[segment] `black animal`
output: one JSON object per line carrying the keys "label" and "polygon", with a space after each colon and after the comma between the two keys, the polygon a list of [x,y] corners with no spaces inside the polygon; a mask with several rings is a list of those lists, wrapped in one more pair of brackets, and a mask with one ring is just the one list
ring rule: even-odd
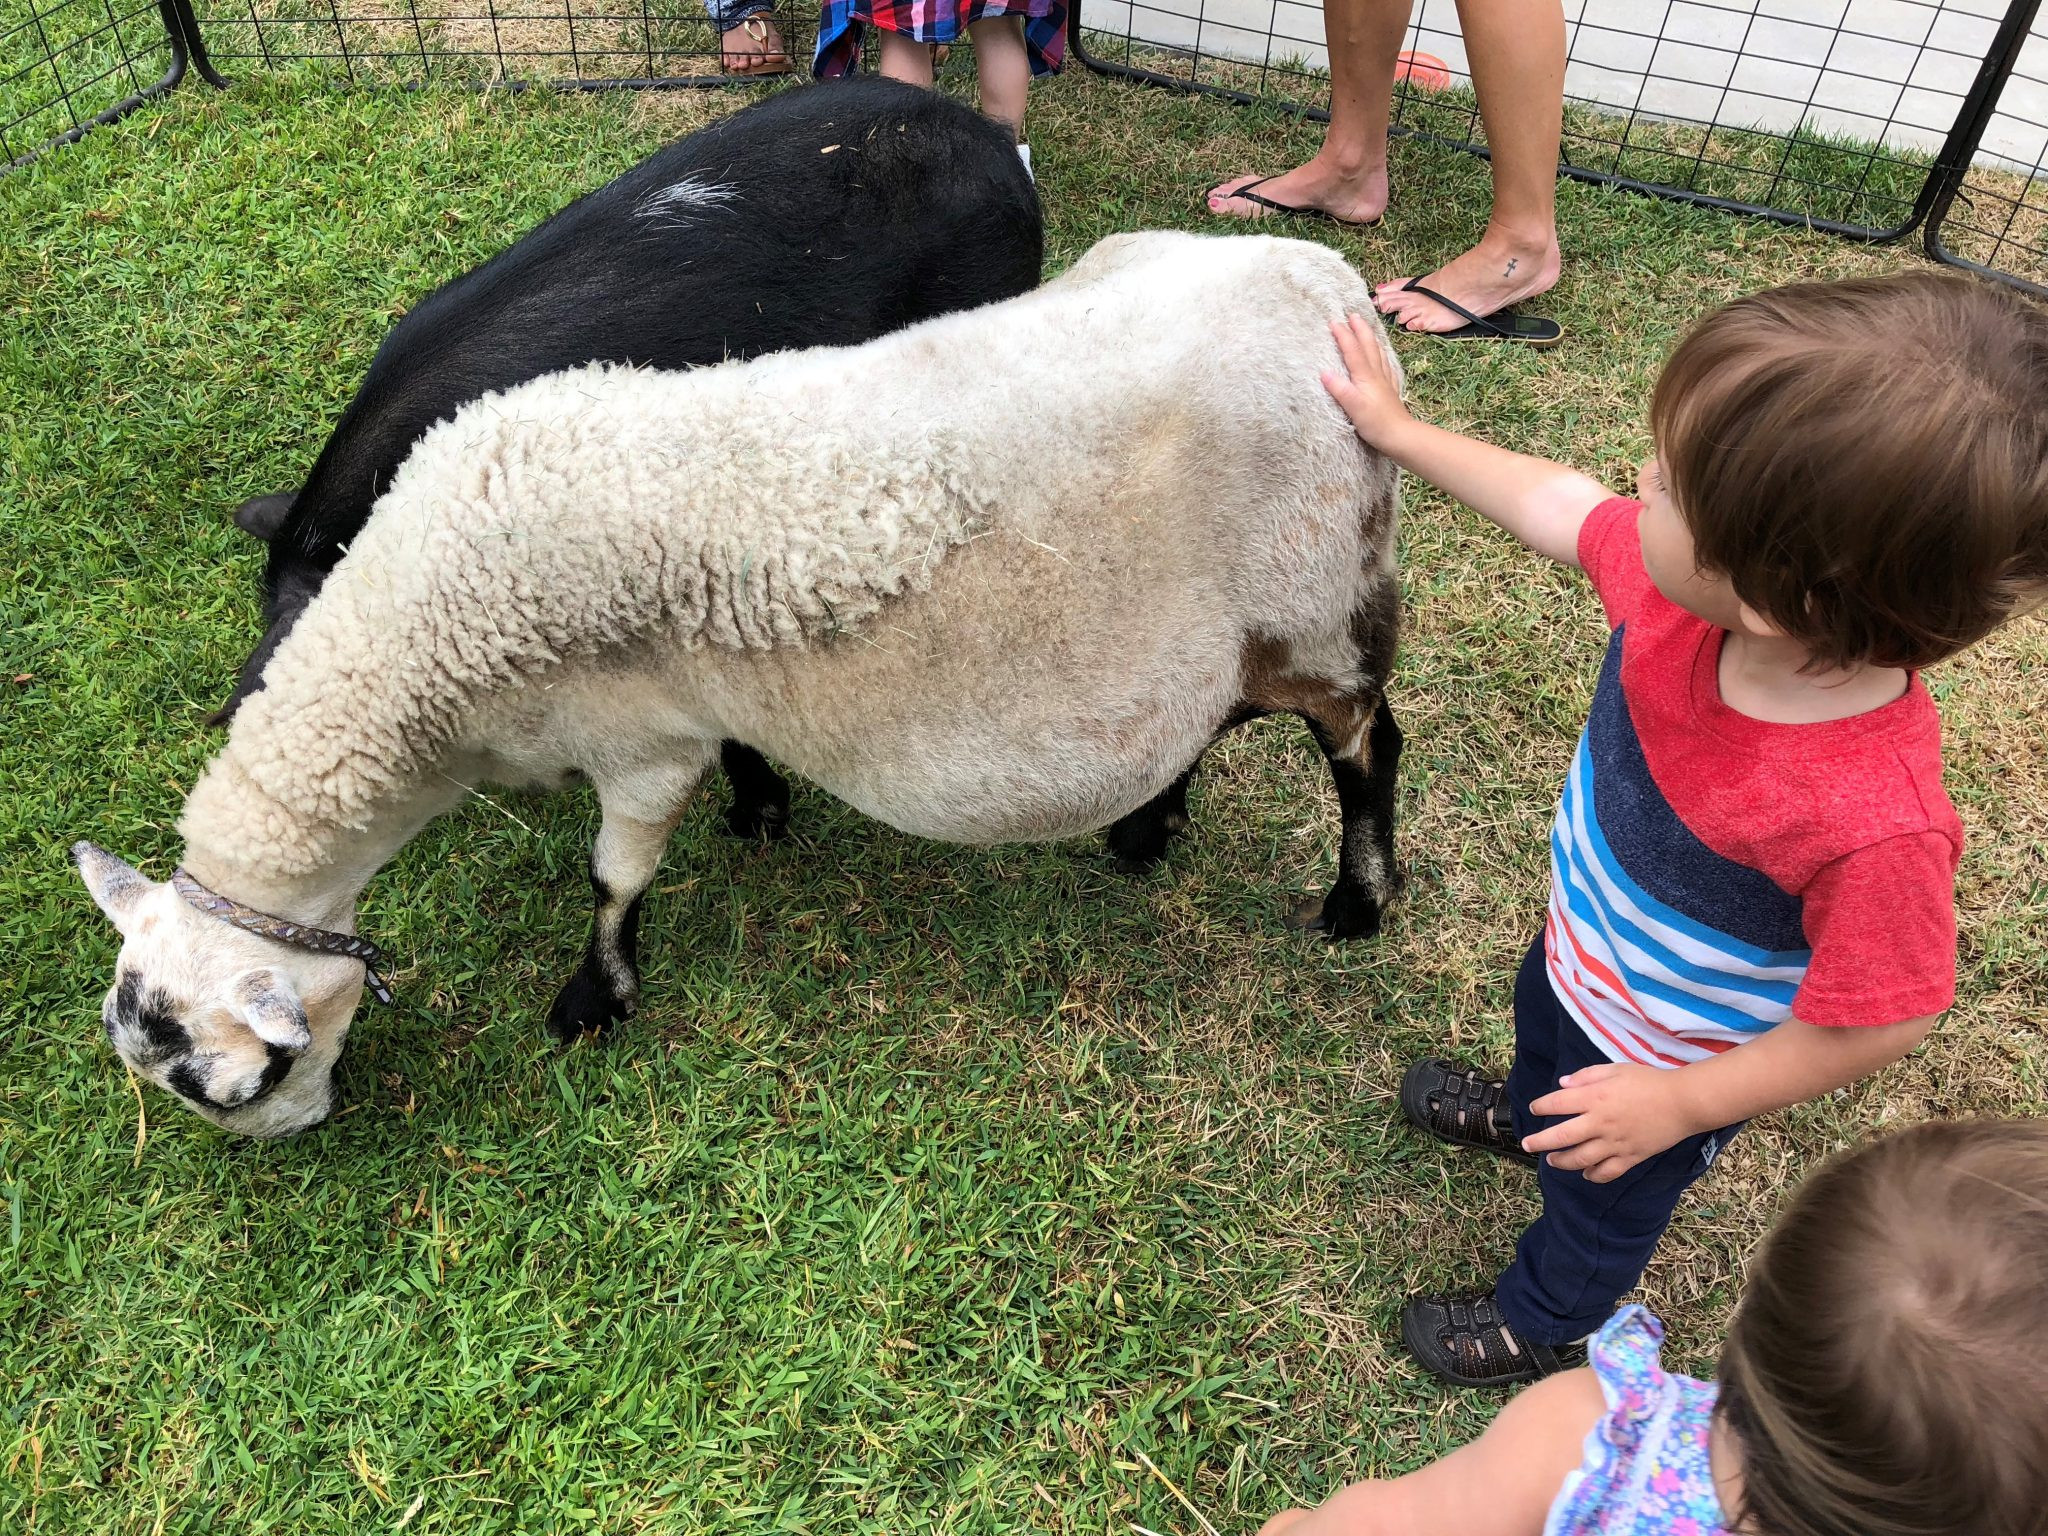
{"label": "black animal", "polygon": [[[261,683],[266,662],[369,518],[373,504],[422,433],[469,400],[566,367],[600,359],[673,369],[801,347],[856,344],[928,317],[1018,295],[1039,282],[1043,224],[1035,191],[1007,132],[937,93],[881,79],[853,79],[771,96],[671,145],[562,210],[502,253],[423,298],[392,328],[298,493],[255,497],[236,510],[237,525],[269,545],[264,584],[266,630],[215,721],[224,721]],[[788,786],[752,749],[728,742],[722,757],[736,794],[727,821],[741,835],[777,834],[787,820]]]}

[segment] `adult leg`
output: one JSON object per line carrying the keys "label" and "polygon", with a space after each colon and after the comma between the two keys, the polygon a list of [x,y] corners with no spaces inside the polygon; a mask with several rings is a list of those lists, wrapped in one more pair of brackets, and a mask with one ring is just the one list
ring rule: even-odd
{"label": "adult leg", "polygon": [[[1494,203],[1486,230],[1475,247],[1416,282],[1483,316],[1551,289],[1559,278],[1560,256],[1555,227],[1555,202],[1565,64],[1565,27],[1560,0],[1457,0],[1461,26],[1492,159]],[[1376,300],[1383,313],[1410,331],[1452,331],[1466,323],[1464,318],[1401,286],[1405,278],[1377,285]]]}
{"label": "adult leg", "polygon": [[602,1033],[631,1012],[639,991],[636,945],[640,904],[654,877],[667,842],[684,811],[692,791],[718,750],[715,743],[705,741],[669,765],[625,779],[598,784],[603,820],[592,850],[590,873],[595,906],[594,928],[583,962],[557,995],[547,1025],[557,1041],[588,1033]]}
{"label": "adult leg", "polygon": [[1014,15],[983,17],[970,23],[968,29],[974,45],[981,113],[1009,129],[1015,142],[1025,142],[1023,129],[1030,77],[1030,59],[1025,43],[1023,17]]}
{"label": "adult leg", "polygon": [[[1325,27],[1331,74],[1331,115],[1321,150],[1306,164],[1263,181],[1258,195],[1289,206],[1317,208],[1349,222],[1370,222],[1384,213],[1388,195],[1386,160],[1394,70],[1409,17],[1411,0],[1325,0]],[[1273,210],[1234,195],[1261,175],[1235,176],[1210,192],[1206,205],[1213,214],[1249,219],[1264,217]]]}

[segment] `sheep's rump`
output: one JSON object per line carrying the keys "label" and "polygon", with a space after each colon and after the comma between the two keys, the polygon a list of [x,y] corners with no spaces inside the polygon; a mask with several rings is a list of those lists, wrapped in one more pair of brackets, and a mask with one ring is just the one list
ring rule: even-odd
{"label": "sheep's rump", "polygon": [[[684,374],[588,366],[486,397],[427,435],[271,666],[270,683],[237,722],[271,745],[260,777],[269,793],[334,819],[357,817],[372,797],[458,740],[488,702],[540,685],[601,702],[605,676],[658,675],[705,736],[747,739],[832,785],[835,731],[824,696],[886,687],[898,712],[934,667],[952,674],[949,710],[1036,711],[1129,756],[1131,730],[1156,734],[1161,764],[1214,727],[1239,687],[1239,653],[1258,635],[1276,639],[1304,668],[1358,653],[1346,626],[1391,577],[1395,472],[1361,446],[1318,378],[1338,357],[1328,322],[1369,305],[1365,283],[1328,248],[1266,237],[1115,236],[1037,293],[923,324],[858,348],[791,353]],[[1089,698],[1040,698],[1048,676],[1065,676]]]}
{"label": "sheep's rump", "polygon": [[1004,131],[942,95],[879,79],[779,94],[688,136],[565,208],[495,257],[422,299],[394,326],[271,539],[264,581],[266,635],[245,665],[224,717],[261,682],[270,655],[369,519],[373,503],[426,430],[486,393],[595,360],[677,370],[793,348],[860,343],[919,320],[1026,292],[1039,280],[1043,227],[1035,192]]}

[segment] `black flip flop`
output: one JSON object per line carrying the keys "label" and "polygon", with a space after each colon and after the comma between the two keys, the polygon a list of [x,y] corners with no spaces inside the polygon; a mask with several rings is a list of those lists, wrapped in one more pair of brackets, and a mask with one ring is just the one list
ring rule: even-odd
{"label": "black flip flop", "polygon": [[[1289,205],[1258,194],[1255,189],[1279,178],[1270,176],[1249,183],[1227,194],[1225,198],[1240,198],[1281,215],[1324,221],[1350,228],[1371,228],[1379,224],[1379,219],[1360,221],[1343,219],[1327,210],[1318,207]],[[1218,183],[1205,193],[1205,208],[1209,198],[1217,195],[1227,183]],[[1257,223],[1257,217],[1244,222]]]}
{"label": "black flip flop", "polygon": [[1556,346],[1564,336],[1563,328],[1552,319],[1520,314],[1512,307],[1504,308],[1490,317],[1482,317],[1413,280],[1401,284],[1402,290],[1417,293],[1467,321],[1465,325],[1449,331],[1439,332],[1410,331],[1405,326],[1397,327],[1407,334],[1432,336],[1436,339],[1457,341],[1478,340],[1517,342],[1540,350]]}

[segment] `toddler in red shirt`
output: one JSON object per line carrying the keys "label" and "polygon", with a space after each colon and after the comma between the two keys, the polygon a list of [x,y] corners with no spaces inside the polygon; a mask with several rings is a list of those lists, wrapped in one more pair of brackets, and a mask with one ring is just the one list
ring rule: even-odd
{"label": "toddler in red shirt", "polygon": [[1747,1119],[1851,1084],[1906,1055],[1953,1000],[1960,823],[1942,788],[1939,719],[1917,670],[1956,654],[2048,593],[2048,315],[2011,294],[1956,275],[1918,274],[1767,291],[1710,314],[1676,350],[1656,387],[1650,417],[1659,457],[1642,467],[1639,500],[1624,500],[1566,466],[1514,454],[1413,420],[1372,336],[1356,317],[1335,327],[1345,369],[1324,381],[1365,442],[1490,518],[1538,553],[1588,572],[1613,635],[1553,827],[1550,908],[1515,988],[1515,1063],[1504,1081],[1439,1058],[1410,1067],[1400,1095],[1408,1118],[1440,1138],[1535,1164],[1544,1208],[1491,1288],[1409,1299],[1403,1340],[1423,1365],[1455,1385],[1488,1386],[1531,1380],[1581,1363],[1584,1343],[1638,1280],[1680,1197]]}

